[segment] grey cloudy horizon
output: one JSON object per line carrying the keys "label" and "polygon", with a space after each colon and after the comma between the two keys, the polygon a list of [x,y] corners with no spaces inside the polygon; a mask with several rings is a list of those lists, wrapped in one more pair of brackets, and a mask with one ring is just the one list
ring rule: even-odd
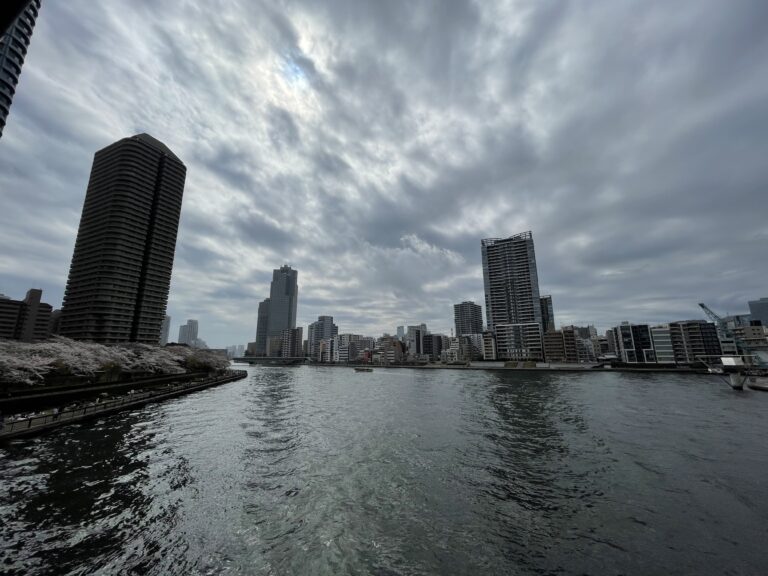
{"label": "grey cloudy horizon", "polygon": [[44,0],[0,147],[0,247],[0,292],[19,299],[31,287],[43,288],[45,301],[60,307],[94,152],[124,137],[145,131],[165,143],[188,167],[169,303],[172,340],[187,317],[200,320],[200,337],[216,347],[254,340],[258,302],[268,296],[272,270],[288,263],[299,271],[298,325],[306,326],[320,315],[333,315],[341,331],[376,336],[399,325],[425,323],[435,332],[451,333],[453,304],[470,299],[484,306],[479,240],[533,231],[542,294],[552,294],[557,324],[594,324],[603,329],[624,320],[653,323],[703,317],[696,304],[702,300],[721,313],[747,312],[747,301],[768,295],[768,160],[768,73],[768,3],[760,1],[588,2],[549,0],[381,2],[375,0],[186,2]]}

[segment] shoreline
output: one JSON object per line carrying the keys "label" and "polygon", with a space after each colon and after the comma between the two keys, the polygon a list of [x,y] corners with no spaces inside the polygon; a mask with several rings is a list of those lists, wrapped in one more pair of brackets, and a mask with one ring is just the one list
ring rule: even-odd
{"label": "shoreline", "polygon": [[662,373],[688,375],[700,375],[709,376],[713,375],[705,369],[681,368],[636,368],[626,367],[594,368],[590,365],[584,367],[572,365],[525,367],[488,366],[478,365],[441,365],[437,364],[417,365],[391,364],[387,365],[365,364],[306,363],[298,364],[275,364],[271,365],[251,364],[244,362],[239,364],[268,367],[309,366],[313,367],[353,369],[357,367],[365,367],[374,369],[406,369],[429,370],[467,370],[517,372],[548,372],[571,373],[611,373],[615,372],[630,373]]}
{"label": "shoreline", "polygon": [[142,406],[146,404],[173,398],[219,385],[247,378],[247,370],[228,370],[223,374],[202,380],[185,383],[173,387],[169,390],[152,391],[134,395],[123,396],[106,402],[53,414],[49,414],[7,422],[0,431],[0,444],[4,441],[43,433],[58,427],[81,422],[95,418],[116,413],[131,408]]}

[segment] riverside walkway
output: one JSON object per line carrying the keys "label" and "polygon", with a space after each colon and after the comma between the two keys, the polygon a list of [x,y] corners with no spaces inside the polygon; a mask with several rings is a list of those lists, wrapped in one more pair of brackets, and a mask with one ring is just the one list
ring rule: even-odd
{"label": "riverside walkway", "polygon": [[20,437],[34,435],[61,426],[79,422],[107,415],[153,402],[161,401],[214,386],[242,379],[247,376],[247,371],[241,370],[228,370],[223,373],[193,381],[170,385],[164,388],[133,394],[128,394],[120,397],[73,409],[11,421],[5,421],[0,433],[0,442]]}

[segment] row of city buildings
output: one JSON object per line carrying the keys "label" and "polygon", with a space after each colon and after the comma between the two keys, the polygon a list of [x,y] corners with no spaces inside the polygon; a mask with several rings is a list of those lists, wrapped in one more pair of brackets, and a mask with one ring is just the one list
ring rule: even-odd
{"label": "row of city buildings", "polygon": [[[297,271],[286,265],[274,271],[269,296],[259,304],[256,337],[246,350],[231,346],[230,355],[309,357],[318,362],[387,362],[430,361],[459,362],[476,359],[524,361],[587,362],[610,357],[626,363],[691,363],[699,356],[740,353],[739,343],[748,343],[751,349],[767,348],[768,297],[749,303],[750,313],[728,317],[722,326],[696,319],[657,325],[621,323],[600,336],[593,327],[564,326],[556,330],[552,297],[540,294],[532,232],[481,240],[486,322],[483,326],[481,306],[466,301],[454,306],[455,336],[431,334],[425,324],[398,327],[396,336],[385,335],[377,339],[355,334],[339,334],[331,316],[321,316],[308,327],[306,341],[296,319],[298,294]],[[41,290],[32,288],[21,301],[0,294],[0,337],[36,342],[55,334],[107,344],[131,342],[167,344],[171,325],[166,309],[187,167],[165,144],[144,133],[117,141],[95,153],[61,310],[41,301]],[[3,130],[41,3],[30,0],[0,35],[0,137]],[[194,319],[180,327],[178,342],[192,346],[205,347]]]}
{"label": "row of city buildings", "polygon": [[570,364],[603,361],[637,364],[694,364],[702,357],[744,353],[740,345],[748,344],[750,350],[768,350],[768,297],[749,302],[750,313],[725,318],[721,325],[699,319],[678,321],[655,325],[622,322],[600,335],[594,326],[556,326],[552,296],[540,294],[533,238],[531,231],[509,237],[482,239],[481,246],[486,312],[484,325],[481,306],[470,300],[454,305],[455,335],[432,334],[425,324],[397,327],[396,334],[374,338],[352,333],[340,333],[331,316],[321,316],[308,326],[307,339],[302,342],[302,328],[296,328],[296,311],[298,294],[297,271],[286,266],[274,271],[269,297],[260,303],[255,343],[250,343],[246,353],[251,356],[304,357],[323,363],[366,362],[384,364],[441,362],[458,363],[481,360],[493,361],[545,362]]}

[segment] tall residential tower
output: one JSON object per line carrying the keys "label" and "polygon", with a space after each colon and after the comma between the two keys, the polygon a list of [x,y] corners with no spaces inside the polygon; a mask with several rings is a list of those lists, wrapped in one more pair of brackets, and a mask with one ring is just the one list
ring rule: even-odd
{"label": "tall residential tower", "polygon": [[496,334],[497,351],[499,359],[524,359],[537,360],[543,358],[543,328],[537,269],[532,235],[531,231],[504,238],[482,239],[481,245],[487,324]]}
{"label": "tall residential tower", "polygon": [[455,333],[457,337],[467,334],[481,334],[483,330],[482,311],[481,306],[469,301],[465,301],[454,305],[454,311]]}
{"label": "tall residential tower", "polygon": [[158,344],[165,315],[170,283],[186,173],[185,165],[161,142],[146,134],[139,134],[119,141],[99,151],[95,155],[85,199],[62,308],[60,333],[70,338],[104,343],[139,342],[150,344]]}
{"label": "tall residential tower", "polygon": [[35,24],[41,5],[40,0],[31,0],[7,30],[0,30],[0,138],[3,132],[13,99],[30,42]]}
{"label": "tall residential tower", "polygon": [[329,340],[338,334],[338,327],[333,321],[333,316],[318,316],[318,320],[310,324],[308,328],[308,354],[311,359],[318,361],[320,360],[320,340]]}

